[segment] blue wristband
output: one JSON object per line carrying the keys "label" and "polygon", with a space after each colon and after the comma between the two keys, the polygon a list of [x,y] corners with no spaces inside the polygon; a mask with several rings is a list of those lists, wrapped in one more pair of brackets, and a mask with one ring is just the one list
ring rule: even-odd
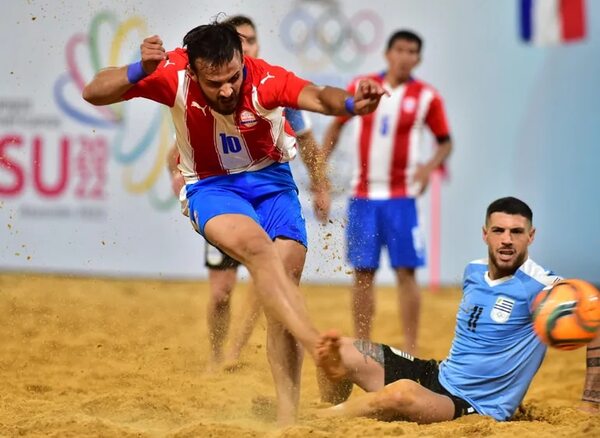
{"label": "blue wristband", "polygon": [[131,84],[135,84],[144,78],[148,75],[143,69],[142,65],[142,61],[139,61],[128,65],[127,70],[127,76],[128,80]]}
{"label": "blue wristband", "polygon": [[345,99],[345,108],[347,112],[353,115],[356,115],[355,110],[355,104],[354,97],[350,96]]}

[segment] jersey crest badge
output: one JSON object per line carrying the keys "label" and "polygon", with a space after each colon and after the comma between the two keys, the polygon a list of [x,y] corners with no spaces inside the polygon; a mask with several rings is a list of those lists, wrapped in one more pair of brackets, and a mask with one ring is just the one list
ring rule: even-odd
{"label": "jersey crest badge", "polygon": [[240,117],[240,124],[241,126],[246,128],[250,128],[256,125],[257,124],[257,120],[255,115],[252,112],[245,110],[241,112]]}
{"label": "jersey crest badge", "polygon": [[497,299],[491,311],[490,316],[492,320],[498,323],[506,323],[510,317],[515,301],[505,297],[501,296],[497,298]]}
{"label": "jersey crest badge", "polygon": [[407,113],[411,113],[415,111],[417,104],[416,99],[413,97],[406,97],[403,102],[403,111]]}

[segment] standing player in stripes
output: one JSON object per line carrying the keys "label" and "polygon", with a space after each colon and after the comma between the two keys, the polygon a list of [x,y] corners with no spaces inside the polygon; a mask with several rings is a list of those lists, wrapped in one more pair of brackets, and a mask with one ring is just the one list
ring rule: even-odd
{"label": "standing player in stripes", "polygon": [[[424,245],[418,218],[416,198],[425,191],[432,171],[442,164],[452,150],[450,131],[441,97],[431,86],[413,77],[412,72],[421,60],[422,39],[411,31],[401,30],[390,36],[385,54],[388,66],[387,71],[366,77],[379,83],[391,96],[382,100],[376,112],[357,118],[355,139],[357,143],[358,167],[354,175],[353,190],[348,209],[347,243],[349,263],[354,267],[353,301],[352,305],[355,336],[360,339],[369,339],[375,310],[374,280],[379,264],[381,248],[386,245],[397,278],[400,310],[404,332],[404,351],[412,353],[416,350],[420,305],[420,295],[415,276],[415,269],[425,264]],[[337,144],[342,127],[352,117],[342,116],[336,118],[327,129],[323,144],[325,155],[329,156]],[[436,137],[438,146],[433,156],[425,163],[421,162],[420,148],[425,124]],[[349,91],[355,90],[361,78],[350,84]]]}
{"label": "standing player in stripes", "polygon": [[360,82],[353,96],[338,88],[317,86],[284,69],[261,60],[244,56],[239,34],[231,24],[214,22],[191,29],[183,39],[183,47],[166,53],[158,34],[145,38],[141,45],[141,60],[129,65],[102,69],[84,89],[83,98],[94,105],[106,105],[137,97],[151,99],[170,108],[175,127],[181,161],[179,167],[185,180],[190,219],[196,231],[231,257],[241,262],[249,270],[267,319],[268,353],[278,401],[278,421],[282,424],[294,422],[299,401],[302,346],[317,360],[316,349],[319,334],[309,319],[298,285],[304,264],[307,244],[306,229],[295,184],[288,163],[296,154],[296,140],[283,116],[283,107],[290,107],[332,115],[373,113],[385,91],[377,82],[367,79]]}

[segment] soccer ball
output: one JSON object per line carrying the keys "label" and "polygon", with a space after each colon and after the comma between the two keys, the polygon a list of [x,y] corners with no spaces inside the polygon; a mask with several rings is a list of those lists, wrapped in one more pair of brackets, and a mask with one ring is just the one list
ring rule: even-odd
{"label": "soccer ball", "polygon": [[536,297],[533,304],[533,321],[534,331],[545,344],[561,350],[572,350],[582,347],[595,338],[600,328],[600,292],[590,283],[577,279],[568,279],[560,281],[553,285],[551,289],[540,292]]}

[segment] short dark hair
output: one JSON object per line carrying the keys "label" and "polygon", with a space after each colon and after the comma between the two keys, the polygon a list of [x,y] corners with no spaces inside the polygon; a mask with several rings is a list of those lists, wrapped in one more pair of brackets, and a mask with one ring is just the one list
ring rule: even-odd
{"label": "short dark hair", "polygon": [[524,202],[514,197],[503,197],[492,202],[488,207],[486,213],[486,224],[489,220],[491,214],[498,212],[514,215],[520,215],[528,219],[530,223],[532,223],[533,213],[529,206]]}
{"label": "short dark hair", "polygon": [[199,58],[205,60],[209,65],[217,67],[221,66],[230,62],[237,52],[242,56],[242,45],[241,40],[234,26],[226,22],[219,23],[215,21],[209,24],[199,26],[189,31],[183,39],[183,46],[187,48],[188,58],[191,67],[195,72],[195,61]]}
{"label": "short dark hair", "polygon": [[397,40],[405,40],[417,43],[418,51],[420,54],[423,46],[423,39],[419,35],[412,31],[404,29],[396,31],[394,34],[392,34],[388,41],[386,50],[389,51]]}
{"label": "short dark hair", "polygon": [[256,27],[253,21],[248,17],[244,15],[235,15],[226,19],[224,22],[225,23],[229,24],[236,28],[243,25],[247,25],[251,26],[256,31]]}

